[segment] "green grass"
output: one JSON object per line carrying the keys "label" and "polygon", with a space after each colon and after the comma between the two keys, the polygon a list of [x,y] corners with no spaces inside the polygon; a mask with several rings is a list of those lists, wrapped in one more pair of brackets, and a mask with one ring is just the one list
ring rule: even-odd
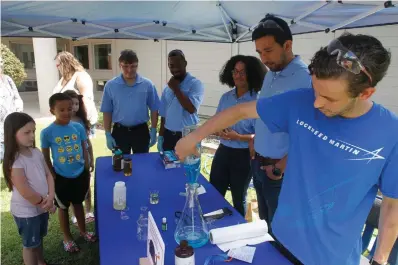
{"label": "green grass", "polygon": [[[79,234],[77,227],[71,224],[72,230],[72,234],[82,249],[80,253],[76,254],[68,254],[63,251],[62,242],[62,234],[59,227],[58,218],[56,214],[50,216],[48,233],[44,240],[44,256],[50,263],[77,265],[94,265],[99,264],[99,256],[98,243],[92,244],[87,244],[80,238],[78,238]],[[1,174],[1,252],[1,260],[0,264],[7,265],[19,265],[23,264],[22,255],[22,243],[12,216],[10,213],[10,204],[11,194],[8,190],[5,184],[4,179]],[[91,140],[94,150],[94,157],[107,156],[112,154],[106,147],[106,142],[104,132],[98,129],[96,137]],[[40,131],[50,123],[48,122],[37,122],[36,131],[36,145],[40,147]],[[255,198],[255,191],[249,188],[249,193],[248,200]],[[232,205],[232,199],[229,191],[225,197]],[[87,226],[88,231],[94,231],[94,224],[92,223]],[[150,151],[157,152],[156,144]],[[202,174],[208,179],[208,175],[202,170]],[[93,181],[91,184],[93,192]],[[208,166],[211,167],[211,161]]]}

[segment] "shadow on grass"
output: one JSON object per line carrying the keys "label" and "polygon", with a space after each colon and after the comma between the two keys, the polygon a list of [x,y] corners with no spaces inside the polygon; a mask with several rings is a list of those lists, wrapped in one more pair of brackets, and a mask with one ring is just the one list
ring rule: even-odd
{"label": "shadow on grass", "polygon": [[[79,236],[79,232],[76,226],[71,225],[72,234],[81,249],[80,253],[71,254],[64,252],[62,244],[62,234],[60,230],[57,214],[50,216],[48,231],[48,235],[44,239],[44,258],[50,263],[70,265],[99,265],[99,254],[98,243],[91,244],[87,243]],[[14,265],[19,265],[23,264],[22,255],[22,241],[13,218],[11,214],[7,212],[2,212],[1,217],[1,264]],[[87,231],[94,231],[94,223],[87,224]]]}

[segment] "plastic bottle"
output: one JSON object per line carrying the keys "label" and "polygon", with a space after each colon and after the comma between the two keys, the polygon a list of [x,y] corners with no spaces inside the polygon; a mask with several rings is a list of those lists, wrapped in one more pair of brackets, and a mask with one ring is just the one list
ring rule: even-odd
{"label": "plastic bottle", "polygon": [[175,265],[195,265],[195,260],[194,249],[190,246],[189,246],[187,241],[186,240],[182,240],[180,243],[180,245],[176,247],[175,252]]}
{"label": "plastic bottle", "polygon": [[162,220],[162,231],[167,231],[167,221],[166,217],[163,217]]}
{"label": "plastic bottle", "polygon": [[122,171],[123,169],[123,158],[122,151],[120,150],[116,150],[112,158],[113,163],[112,163],[114,171]]}
{"label": "plastic bottle", "polygon": [[113,190],[113,206],[115,210],[124,210],[126,207],[126,194],[127,190],[126,189],[125,182],[121,181],[117,181],[119,182],[116,182]]}

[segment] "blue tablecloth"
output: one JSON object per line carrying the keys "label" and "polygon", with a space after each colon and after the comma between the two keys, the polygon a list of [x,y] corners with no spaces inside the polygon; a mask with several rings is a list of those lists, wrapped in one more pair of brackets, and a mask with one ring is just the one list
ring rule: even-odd
{"label": "blue tablecloth", "polygon": [[[122,172],[113,171],[110,157],[101,157],[96,160],[96,168],[95,191],[97,222],[97,230],[99,237],[100,265],[125,265],[138,264],[139,258],[146,256],[146,243],[137,240],[137,222],[140,212],[140,207],[147,206],[151,212],[162,234],[166,246],[165,265],[174,265],[174,250],[177,245],[174,239],[176,224],[174,215],[175,211],[182,211],[186,198],[178,194],[185,191],[185,178],[183,169],[165,169],[157,152],[149,154],[139,154],[131,156],[133,165],[132,176],[126,178]],[[203,212],[207,213],[224,207],[228,207],[233,210],[233,215],[214,222],[209,229],[233,225],[245,222],[244,218],[238,214],[204,177],[200,176],[198,182],[204,186],[207,192],[199,197]],[[292,265],[275,248],[268,243],[257,244],[253,264]],[[126,181],[127,191],[128,220],[121,220],[120,212],[113,209],[113,189],[115,181]],[[207,257],[213,254],[219,254],[223,252],[216,246],[209,243],[201,248],[195,249],[196,265],[202,265]],[[159,204],[153,206],[149,202],[149,189],[159,190]],[[168,231],[161,231],[161,217],[166,217],[168,221]],[[248,264],[234,259],[229,265]]]}

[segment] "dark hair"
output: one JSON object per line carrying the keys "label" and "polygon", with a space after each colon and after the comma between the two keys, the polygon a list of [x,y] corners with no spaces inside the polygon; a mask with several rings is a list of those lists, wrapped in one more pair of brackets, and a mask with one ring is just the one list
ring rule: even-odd
{"label": "dark hair", "polygon": [[82,95],[78,95],[75,91],[71,90],[66,90],[68,91],[62,92],[67,95],[71,98],[74,99],[72,98],[78,99],[79,103],[79,109],[76,113],[76,116],[80,118],[83,122],[84,126],[86,130],[90,130],[90,123],[87,117],[87,113],[86,108],[83,101],[83,97]]}
{"label": "dark hair", "polygon": [[121,51],[119,59],[119,63],[125,62],[126,63],[130,64],[134,63],[138,63],[139,62],[137,54],[133,50],[129,49],[127,49],[122,51]]}
{"label": "dark hair", "polygon": [[52,95],[49,99],[49,105],[50,109],[53,109],[55,106],[57,101],[72,100],[71,97],[66,94],[62,93],[56,93]]}
{"label": "dark hair", "polygon": [[224,65],[220,72],[219,77],[221,83],[227,85],[231,88],[235,86],[233,78],[232,71],[234,70],[235,66],[239,61],[245,64],[245,69],[250,92],[254,91],[256,92],[260,91],[262,86],[265,75],[267,72],[267,70],[263,63],[257,58],[253,56],[237,55],[230,58]]}
{"label": "dark hair", "polygon": [[[32,117],[25,113],[17,112],[9,114],[6,118],[4,122],[4,151],[3,168],[3,172],[6,184],[10,191],[13,191],[12,184],[11,175],[12,167],[16,159],[18,154],[19,148],[16,137],[16,133],[23,127],[27,124],[31,122],[36,123]],[[35,143],[33,143],[33,147],[35,147]]]}
{"label": "dark hair", "polygon": [[[257,27],[254,30],[252,34],[252,41],[254,41],[260,38],[267,36],[272,36],[276,39],[275,40],[279,45],[283,46],[285,42],[289,40],[293,40],[291,31],[286,21],[271,14],[267,14],[259,23]],[[271,22],[275,22],[275,27],[270,27]]]}
{"label": "dark hair", "polygon": [[186,60],[185,56],[182,50],[176,49],[171,51],[170,51],[168,55],[168,57],[180,57],[183,61],[187,61]]}
{"label": "dark hair", "polygon": [[355,54],[372,77],[372,83],[366,74],[362,71],[358,74],[351,73],[336,63],[337,55],[330,55],[327,51],[327,47],[323,47],[314,55],[308,68],[311,74],[320,79],[344,78],[348,81],[349,89],[349,93],[352,97],[356,97],[367,88],[376,86],[378,82],[382,80],[386,73],[391,61],[391,55],[389,51],[385,49],[380,41],[373,36],[360,34],[356,35],[345,33],[338,38],[342,45]]}

